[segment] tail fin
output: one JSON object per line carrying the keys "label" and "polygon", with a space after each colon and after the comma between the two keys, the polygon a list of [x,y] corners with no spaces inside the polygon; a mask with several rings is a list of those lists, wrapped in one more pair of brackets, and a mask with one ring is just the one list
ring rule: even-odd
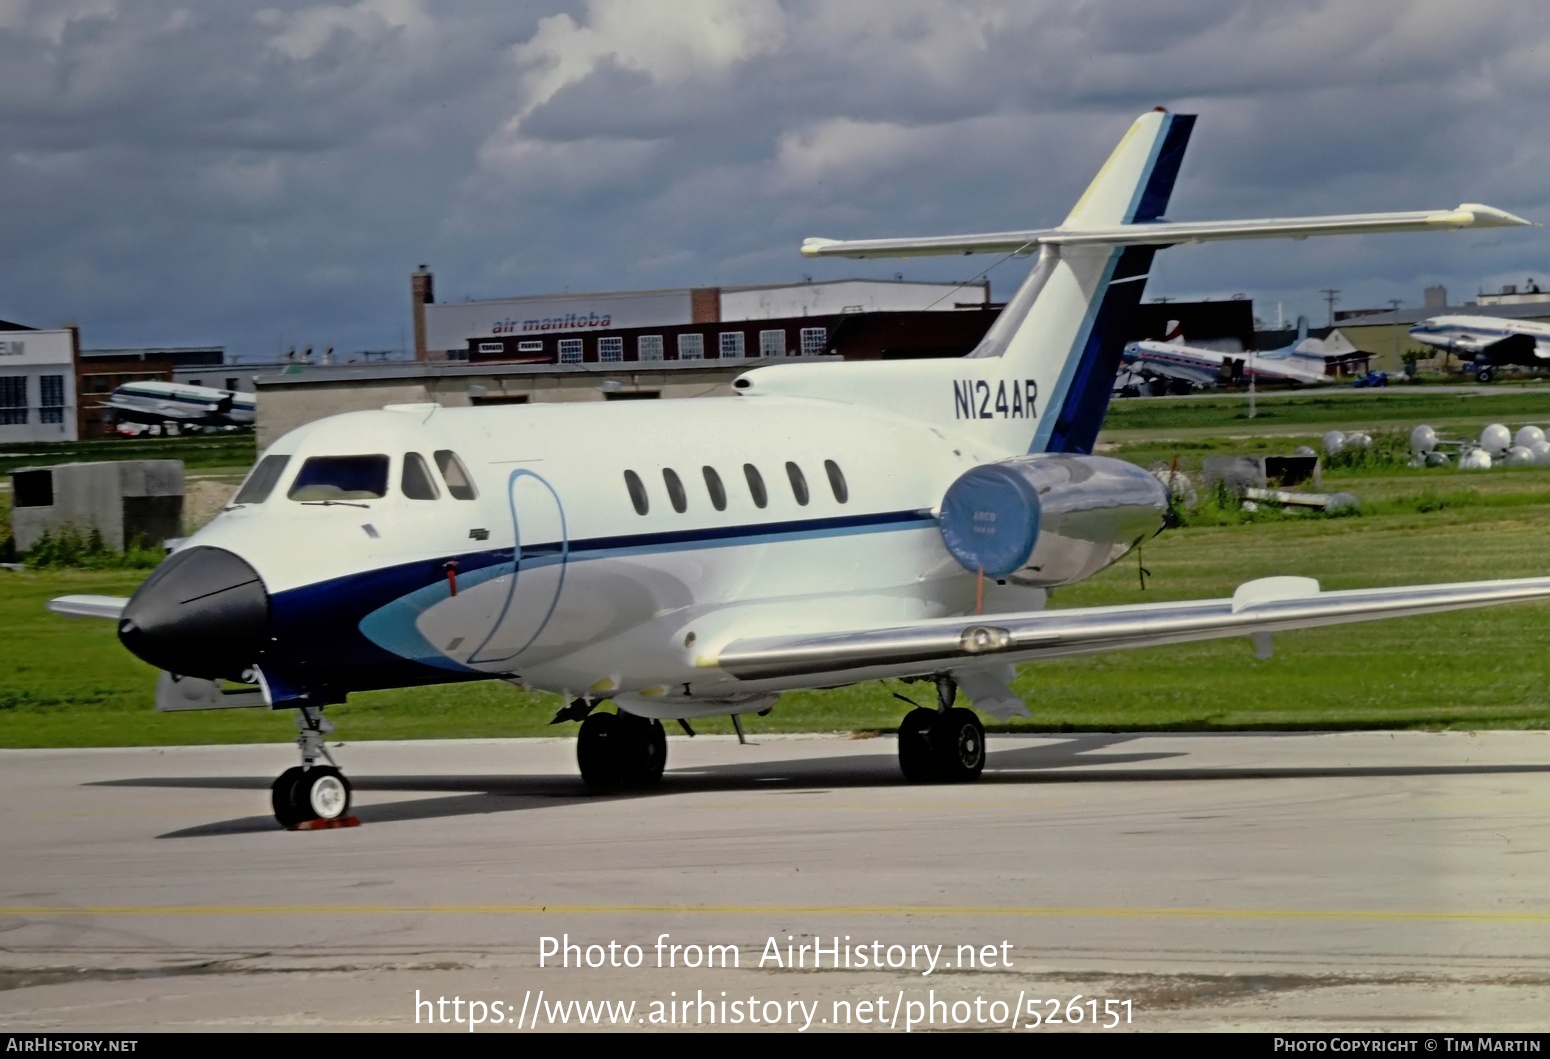
{"label": "tail fin", "polygon": [[1165,333],[1161,340],[1162,342],[1183,344],[1185,340],[1183,334],[1181,321],[1175,320],[1170,320],[1167,325]]}
{"label": "tail fin", "polygon": [[1300,315],[1297,319],[1297,333],[1295,341],[1299,343],[1307,338],[1309,329],[1308,321],[1305,315]]}
{"label": "tail fin", "polygon": [[[1041,246],[1038,263],[971,357],[1000,359],[998,375],[1035,380],[1040,399],[1032,436],[1017,446],[1028,451],[1091,452],[1111,394],[1132,316],[1140,301],[1156,247],[1095,244]],[[1060,227],[1067,231],[1101,230],[1158,220],[1166,209],[1195,120],[1193,115],[1172,115],[1159,109],[1137,118]]]}

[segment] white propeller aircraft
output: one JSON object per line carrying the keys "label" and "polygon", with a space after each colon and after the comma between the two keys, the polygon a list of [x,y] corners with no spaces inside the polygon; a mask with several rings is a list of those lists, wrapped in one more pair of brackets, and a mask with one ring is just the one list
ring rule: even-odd
{"label": "white propeller aircraft", "polygon": [[[676,401],[463,408],[411,405],[333,416],[292,431],[266,451],[226,511],[178,547],[129,599],[69,595],[51,602],[55,612],[116,618],[123,645],[162,671],[160,708],[257,704],[297,710],[302,762],[273,783],[274,813],[287,826],[345,814],[351,789],[325,749],[323,708],[359,690],[495,678],[575,697],[560,716],[582,719],[577,751],[583,778],[597,786],[657,780],[667,753],[662,721],[767,710],[782,691],[897,677],[936,682],[937,708],[910,711],[899,728],[899,764],[910,781],[970,781],[985,765],[984,730],[974,711],[953,706],[958,688],[981,710],[1003,717],[1028,711],[1008,687],[1015,662],[1239,635],[1264,648],[1275,631],[1550,597],[1550,578],[1330,592],[1305,577],[1271,577],[1244,585],[1229,599],[1042,612],[1047,590],[1092,576],[1162,527],[1168,499],[1158,480],[1131,464],[1091,454],[1120,358],[1122,325],[1139,300],[1157,247],[1206,240],[1521,225],[1521,219],[1483,205],[1433,212],[1202,223],[1161,221],[1195,119],[1158,110],[1138,118],[1065,221],[1055,229],[919,240],[808,241],[811,257],[1038,250],[1037,265],[978,347],[965,359],[763,366],[739,376],[733,396]],[[233,695],[223,681],[257,684]]]}
{"label": "white propeller aircraft", "polygon": [[1550,325],[1533,321],[1465,314],[1432,317],[1411,327],[1407,332],[1411,338],[1424,344],[1460,354],[1474,363],[1477,379],[1480,383],[1490,383],[1497,368],[1510,364],[1541,368],[1550,367]]}
{"label": "white propeller aircraft", "polygon": [[1251,379],[1261,383],[1326,384],[1335,380],[1328,372],[1328,358],[1331,354],[1355,352],[1349,342],[1337,349],[1325,341],[1309,337],[1306,318],[1298,317],[1298,337],[1285,347],[1250,353],[1231,353],[1190,346],[1174,325],[1162,340],[1140,340],[1126,344],[1121,360],[1132,373],[1152,382],[1155,393],[1165,392],[1170,381],[1187,389],[1194,387],[1213,387],[1221,382]]}

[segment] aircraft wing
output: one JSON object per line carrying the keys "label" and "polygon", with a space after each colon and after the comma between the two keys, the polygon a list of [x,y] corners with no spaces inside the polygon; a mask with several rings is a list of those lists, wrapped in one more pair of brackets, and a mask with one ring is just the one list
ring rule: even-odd
{"label": "aircraft wing", "polygon": [[1268,650],[1267,634],[1295,629],[1424,614],[1514,602],[1550,600],[1550,577],[1323,592],[1313,578],[1272,577],[1243,584],[1230,599],[1177,602],[933,619],[884,627],[803,635],[757,636],[732,640],[713,654],[697,656],[695,665],[750,680],[821,674],[856,674],[856,679],[919,676],[960,668],[1239,636],[1252,636],[1263,652]]}
{"label": "aircraft wing", "polygon": [[192,407],[169,401],[128,399],[111,397],[104,406],[120,412],[142,417],[149,417],[162,420],[185,421],[201,420],[209,415],[210,410],[206,408]]}
{"label": "aircraft wing", "polygon": [[1136,360],[1131,365],[1132,370],[1148,376],[1158,376],[1176,379],[1198,386],[1209,387],[1220,383],[1222,376],[1220,368],[1204,365],[1196,367],[1147,357],[1143,350]]}
{"label": "aircraft wing", "polygon": [[1495,364],[1517,364],[1534,365],[1541,359],[1536,356],[1537,344],[1533,336],[1525,333],[1512,334],[1493,342],[1476,344],[1474,351],[1477,357],[1484,357],[1489,362]]}
{"label": "aircraft wing", "polygon": [[118,620],[128,602],[128,598],[99,595],[83,595],[60,596],[47,602],[47,607],[49,611],[71,617],[88,617]]}
{"label": "aircraft wing", "polygon": [[1042,245],[1171,245],[1235,239],[1289,238],[1302,239],[1310,236],[1363,234],[1530,225],[1529,221],[1488,205],[1465,203],[1452,210],[1442,210],[1317,216],[1313,217],[1184,222],[1146,222],[1106,228],[1058,228],[934,237],[860,240],[806,239],[800,251],[807,256],[863,258],[985,253],[1031,253]]}

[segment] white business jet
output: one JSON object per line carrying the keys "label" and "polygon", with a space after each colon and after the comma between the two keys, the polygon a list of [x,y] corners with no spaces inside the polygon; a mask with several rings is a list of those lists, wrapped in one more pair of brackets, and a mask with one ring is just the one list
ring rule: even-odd
{"label": "white business jet", "polygon": [[1310,219],[1172,223],[1161,221],[1194,120],[1157,110],[1136,121],[1065,221],[1055,229],[921,240],[808,241],[803,253],[823,257],[1038,250],[1037,265],[978,347],[966,359],[762,366],[737,378],[733,397],[674,401],[463,408],[411,405],[334,416],[294,430],[265,451],[227,510],[174,551],[130,599],[71,596],[50,603],[55,612],[116,618],[123,645],[162,671],[161,707],[230,705],[226,680],[257,685],[232,697],[297,711],[302,762],[273,783],[274,812],[287,826],[345,814],[351,789],[325,749],[323,708],[358,690],[496,678],[574,697],[562,716],[582,719],[577,751],[583,778],[601,787],[659,779],[667,752],[662,721],[768,710],[782,691],[897,677],[935,682],[937,707],[910,711],[899,728],[899,763],[910,781],[970,781],[985,765],[984,729],[974,711],[953,705],[960,688],[979,710],[1003,717],[1028,711],[1008,686],[1015,662],[1230,636],[1252,637],[1260,650],[1281,630],[1550,597],[1550,578],[1323,593],[1312,579],[1276,576],[1245,584],[1229,599],[1042,612],[1046,591],[1101,571],[1162,527],[1168,500],[1158,480],[1131,464],[1091,454],[1119,362],[1126,318],[1137,304],[1157,247],[1205,240],[1522,225],[1525,221],[1489,207]]}

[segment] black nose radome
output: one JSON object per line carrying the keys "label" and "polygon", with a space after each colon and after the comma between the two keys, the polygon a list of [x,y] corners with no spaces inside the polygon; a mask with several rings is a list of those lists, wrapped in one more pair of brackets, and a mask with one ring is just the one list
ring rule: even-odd
{"label": "black nose radome", "polygon": [[195,547],[171,555],[143,583],[126,606],[119,624],[119,636],[124,646],[141,659],[161,669],[181,675],[213,679],[237,679],[256,662],[265,642],[269,615],[269,596],[257,572],[237,555],[219,548]]}

